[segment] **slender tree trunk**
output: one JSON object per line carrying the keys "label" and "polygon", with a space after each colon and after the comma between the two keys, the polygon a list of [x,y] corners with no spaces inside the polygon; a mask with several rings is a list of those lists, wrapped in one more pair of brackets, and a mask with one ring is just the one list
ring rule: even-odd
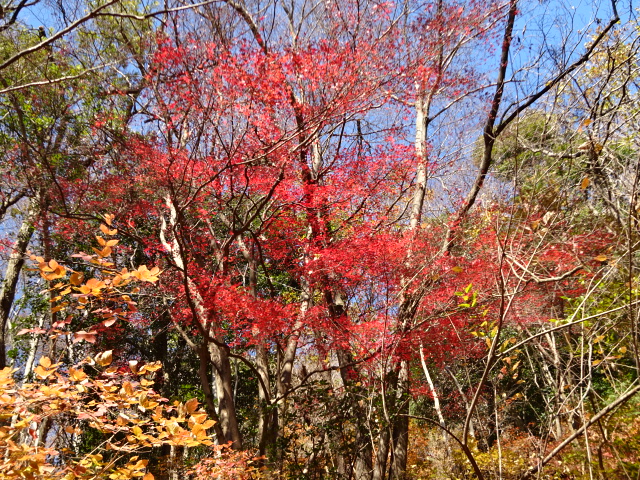
{"label": "slender tree trunk", "polygon": [[[32,371],[37,353],[38,348],[40,341],[40,335],[33,335],[29,343],[29,350],[25,364],[23,376],[23,382],[29,382],[31,377]],[[42,314],[38,314],[38,327],[42,328],[44,324],[45,316]]]}
{"label": "slender tree trunk", "polygon": [[[258,448],[260,457],[266,457],[270,449],[274,446],[277,439],[278,429],[278,409],[271,403],[272,397],[268,351],[266,344],[262,343],[256,346],[256,369],[260,377],[258,384],[258,394],[260,405],[260,411],[258,421]],[[256,252],[252,245],[248,245],[241,236],[238,243],[245,258],[248,264],[248,282],[249,292],[252,297],[256,297],[257,293],[257,269]],[[259,335],[259,330],[253,333]]]}
{"label": "slender tree trunk", "polygon": [[[406,262],[409,267],[412,263],[413,251],[412,241],[420,226],[427,185],[427,133],[429,121],[428,115],[429,103],[425,98],[424,92],[418,91],[416,99],[416,124],[415,147],[417,160],[415,185],[412,199],[410,223],[408,230],[412,236],[406,258]],[[406,415],[409,411],[409,369],[407,360],[401,360],[397,374],[392,376],[394,382],[389,385],[391,391],[396,391],[396,399],[400,409],[392,419],[393,443],[393,457],[390,475],[392,479],[403,479],[406,471],[406,462],[408,451],[408,434],[409,420]],[[417,303],[421,300],[409,294],[403,294],[398,317],[398,325],[401,332],[407,331],[417,310]],[[402,278],[403,287],[408,287],[408,281]]]}
{"label": "slender tree trunk", "polygon": [[[304,318],[312,302],[311,285],[303,275],[300,280],[301,286],[301,304],[298,322],[294,324],[293,332],[287,342],[283,355],[277,382],[279,417],[281,422],[285,422],[286,404],[285,395],[291,386],[293,366],[298,344],[299,331],[302,327]],[[322,164],[322,157],[319,150],[316,138],[312,143],[312,148],[306,147],[302,149],[299,154],[302,178],[305,190],[304,201],[312,205],[313,195],[310,187],[317,185],[319,174]],[[315,240],[318,233],[318,210],[309,207],[306,212],[308,224],[307,238],[310,246]],[[297,122],[300,133],[300,145],[306,144],[307,139],[304,133],[306,125],[300,113],[297,117]],[[308,251],[304,251],[302,261],[305,265],[309,260]],[[311,154],[311,169],[307,163],[307,154]],[[279,428],[279,435],[282,436],[282,428]],[[294,101],[294,108],[297,108],[297,101]]]}
{"label": "slender tree trunk", "polygon": [[494,445],[497,439],[498,434],[497,429],[496,419],[494,415],[494,412],[496,408],[496,397],[494,393],[494,386],[487,382],[490,388],[488,388],[489,392],[487,398],[487,405],[486,426],[487,432],[486,441],[486,445],[487,451],[491,449]]}
{"label": "slender tree trunk", "polygon": [[[355,456],[353,470],[353,477],[357,480],[371,480],[373,472],[373,450],[366,426],[367,412],[359,403],[354,401],[352,407],[355,414],[356,427],[357,429],[354,448],[355,448]],[[353,358],[350,351],[343,349],[338,349],[337,353],[342,381],[345,388],[349,383],[353,384],[353,378],[356,373],[352,367],[346,366],[353,362]]]}
{"label": "slender tree trunk", "polygon": [[449,440],[448,434],[444,431],[446,427],[445,419],[442,411],[438,394],[428,368],[425,357],[422,344],[421,343],[419,352],[420,354],[421,362],[426,379],[433,396],[434,404],[434,408],[438,417],[440,425],[443,428],[442,433],[441,431],[447,459],[450,455]]}
{"label": "slender tree trunk", "polygon": [[[231,442],[232,449],[242,449],[242,441],[236,414],[233,392],[231,367],[227,347],[222,341],[211,337],[214,326],[210,324],[209,313],[196,284],[189,276],[188,265],[183,256],[181,246],[173,231],[178,224],[178,211],[171,197],[167,195],[165,199],[169,212],[169,226],[165,218],[162,218],[160,237],[162,244],[170,254],[177,268],[182,272],[184,285],[192,314],[198,323],[202,335],[209,338],[202,345],[195,345],[176,324],[183,337],[199,356],[199,375],[206,401],[207,411],[215,422],[214,428],[218,442],[223,443]],[[213,365],[216,373],[215,384],[218,402],[218,408],[216,412],[213,394],[208,376],[209,362]],[[174,238],[169,238],[170,226]]]}
{"label": "slender tree trunk", "polygon": [[[355,480],[369,480],[372,478],[373,468],[372,447],[370,441],[366,436],[366,432],[358,431],[356,439],[356,446],[357,450],[354,470],[354,476]],[[360,430],[362,430],[363,426],[359,424]]]}
{"label": "slender tree trunk", "polygon": [[201,385],[205,399],[205,407],[208,414],[216,423],[213,426],[216,437],[219,444],[225,443],[225,435],[222,429],[221,423],[219,419],[215,404],[215,400],[208,374],[210,360],[209,353],[205,345],[201,345],[197,351],[199,359],[199,368],[198,372]]}
{"label": "slender tree trunk", "polygon": [[389,431],[389,427],[385,426],[381,432],[378,441],[378,447],[375,458],[375,464],[374,464],[372,480],[385,480],[387,461],[389,453],[391,436]]}
{"label": "slender tree trunk", "polygon": [[31,199],[28,210],[23,220],[12,249],[12,252],[8,261],[2,286],[0,293],[0,369],[6,368],[7,364],[6,358],[7,324],[13,303],[15,298],[16,290],[20,274],[24,263],[26,251],[34,230],[33,223],[37,209],[37,200],[35,197]]}
{"label": "slender tree trunk", "polygon": [[405,478],[407,463],[408,444],[409,422],[409,371],[409,366],[408,361],[402,360],[400,366],[400,370],[398,374],[398,384],[397,399],[398,409],[393,427],[393,456],[391,468],[390,478],[394,480],[401,480]]}
{"label": "slender tree trunk", "polygon": [[303,326],[303,319],[311,304],[310,285],[304,277],[301,280],[302,293],[301,294],[301,304],[299,318],[294,326],[294,330],[286,345],[285,351],[283,353],[276,385],[277,385],[279,418],[282,424],[279,427],[278,435],[282,438],[285,418],[286,416],[286,395],[292,384],[292,380],[293,364],[295,359],[299,334],[298,330]]}
{"label": "slender tree trunk", "polygon": [[209,343],[209,350],[210,357],[216,371],[216,387],[218,402],[218,415],[223,434],[226,442],[231,442],[233,449],[238,450],[242,448],[242,440],[237,419],[233,392],[232,371],[229,357],[226,350],[216,345]]}
{"label": "slender tree trunk", "polygon": [[420,224],[426,191],[427,181],[427,170],[426,166],[427,158],[427,138],[428,118],[427,105],[425,105],[423,93],[418,92],[416,103],[416,125],[415,148],[417,160],[415,184],[413,194],[409,230],[414,231]]}
{"label": "slender tree trunk", "polygon": [[[268,353],[265,345],[258,345],[256,348],[256,363],[257,369],[262,379],[262,383],[259,384],[259,390],[260,412],[258,428],[259,448],[259,456],[266,456],[275,445],[277,439],[278,429],[278,410],[275,406],[271,404],[271,392],[269,372]],[[263,383],[267,391],[262,387]]]}

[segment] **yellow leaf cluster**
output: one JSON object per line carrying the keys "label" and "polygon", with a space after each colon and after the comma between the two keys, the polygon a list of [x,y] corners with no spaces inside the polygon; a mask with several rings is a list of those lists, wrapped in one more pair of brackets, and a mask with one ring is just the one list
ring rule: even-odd
{"label": "yellow leaf cluster", "polygon": [[[0,447],[4,453],[0,460],[0,478],[9,480],[34,479],[94,480],[100,478],[119,480],[138,478],[153,480],[153,474],[147,471],[148,460],[139,457],[138,452],[165,444],[179,446],[213,445],[207,430],[215,424],[198,406],[197,400],[169,405],[157,394],[148,388],[150,382],[141,376],[161,369],[160,363],[152,363],[125,374],[110,365],[113,361],[113,352],[106,351],[67,368],[47,357],[40,358],[34,382],[18,385],[13,378],[14,371],[8,368],[0,370],[0,418],[5,420],[0,428]],[[82,434],[85,421],[91,427],[104,435],[106,439],[97,450],[87,454],[74,455],[71,449],[58,450],[36,441],[38,429],[45,425],[71,437]],[[105,369],[102,375],[88,375],[86,368]]]}
{"label": "yellow leaf cluster", "polygon": [[131,272],[131,275],[141,281],[150,282],[152,283],[158,281],[158,275],[161,273],[158,267],[153,267],[150,271],[147,266],[144,265],[139,267],[136,271]]}
{"label": "yellow leaf cluster", "polygon": [[[31,383],[17,384],[13,377],[15,371],[8,368],[0,371],[0,452],[0,478],[10,480],[18,479],[113,480],[138,478],[153,480],[154,476],[147,468],[147,460],[138,456],[139,452],[164,445],[185,446],[214,445],[207,432],[214,424],[198,406],[197,400],[170,405],[151,389],[153,376],[162,366],[160,362],[141,364],[130,359],[128,371],[122,368],[127,362],[116,362],[113,351],[109,350],[87,358],[78,364],[68,366],[43,355],[33,370]],[[100,234],[95,236],[99,248],[94,248],[95,255],[80,253],[73,255],[84,263],[78,272],[53,260],[45,261],[42,257],[32,256],[42,277],[49,281],[60,280],[49,288],[52,313],[70,309],[66,317],[62,316],[48,330],[24,332],[48,335],[52,338],[72,334],[73,343],[84,341],[96,343],[98,330],[93,327],[74,332],[65,330],[72,322],[74,310],[90,309],[92,316],[101,319],[100,324],[107,327],[137,311],[131,296],[141,290],[137,287],[124,291],[127,285],[136,281],[152,283],[159,281],[160,268],[141,266],[132,271],[115,269],[115,265],[106,260],[118,243],[118,239],[110,238],[119,232],[113,227],[114,215],[105,215]],[[86,454],[78,454],[70,447],[73,438],[82,435],[87,425],[104,437],[95,450]],[[56,448],[41,439],[47,438],[47,429],[57,433]],[[66,435],[69,447],[60,447]]]}

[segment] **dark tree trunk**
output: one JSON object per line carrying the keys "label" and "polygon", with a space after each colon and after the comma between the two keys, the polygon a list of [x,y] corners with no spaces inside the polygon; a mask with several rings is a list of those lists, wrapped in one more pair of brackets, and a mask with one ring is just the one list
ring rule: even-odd
{"label": "dark tree trunk", "polygon": [[5,274],[0,292],[0,369],[6,368],[7,364],[6,352],[7,350],[7,324],[15,297],[19,277],[25,260],[25,256],[27,248],[34,231],[33,222],[35,215],[37,203],[36,199],[32,198],[30,202],[29,208],[24,218],[13,246],[11,254],[6,267]]}

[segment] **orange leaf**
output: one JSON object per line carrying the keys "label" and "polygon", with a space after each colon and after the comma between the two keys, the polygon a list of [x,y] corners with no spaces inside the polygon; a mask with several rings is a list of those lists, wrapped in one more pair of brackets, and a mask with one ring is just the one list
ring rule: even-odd
{"label": "orange leaf", "polygon": [[76,369],[72,367],[69,370],[69,376],[72,381],[82,381],[87,378],[87,374],[81,369]]}
{"label": "orange leaf", "polygon": [[38,365],[34,370],[34,371],[40,378],[45,379],[53,373],[55,372],[56,368],[50,368],[52,369],[45,368],[41,365]]}
{"label": "orange leaf", "polygon": [[582,181],[580,186],[581,190],[584,190],[589,187],[589,186],[591,182],[589,178],[587,177],[585,177]]}
{"label": "orange leaf", "polygon": [[202,426],[205,430],[206,429],[210,428],[214,426],[216,422],[212,420],[208,420],[203,423],[202,422]]}
{"label": "orange leaf", "polygon": [[92,247],[92,249],[98,256],[102,257],[106,257],[110,255],[112,251],[110,247],[106,246],[101,250],[97,249]]}
{"label": "orange leaf", "polygon": [[109,235],[111,236],[117,234],[117,229],[111,229],[107,226],[103,224],[100,225],[100,229],[105,235]]}
{"label": "orange leaf", "polygon": [[200,413],[198,414],[194,414],[192,417],[195,422],[200,424],[206,421],[207,417],[207,414],[205,413]]}
{"label": "orange leaf", "polygon": [[198,400],[195,398],[193,398],[188,401],[185,404],[186,409],[189,414],[193,414],[197,409],[198,407]]}
{"label": "orange leaf", "polygon": [[78,272],[74,272],[70,277],[70,283],[75,286],[80,286],[84,278],[83,274]]}
{"label": "orange leaf", "polygon": [[126,380],[123,384],[123,389],[126,394],[131,397],[132,396],[134,395],[134,391],[133,387],[131,383],[127,381]]}

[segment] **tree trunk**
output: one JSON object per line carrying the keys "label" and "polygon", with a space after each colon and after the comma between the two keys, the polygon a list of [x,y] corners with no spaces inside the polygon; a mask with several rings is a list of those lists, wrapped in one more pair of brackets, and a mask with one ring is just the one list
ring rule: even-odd
{"label": "tree trunk", "polygon": [[445,453],[447,458],[450,456],[449,439],[447,434],[444,429],[446,425],[445,419],[442,411],[438,394],[433,381],[429,372],[425,358],[422,344],[420,344],[419,351],[424,374],[433,396],[434,404],[434,408],[438,417],[440,425],[443,429],[441,433],[445,449]]}
{"label": "tree trunk", "polygon": [[[266,457],[270,449],[275,446],[278,432],[278,411],[272,403],[272,396],[268,352],[266,345],[262,343],[256,346],[256,369],[260,378],[258,384],[258,393],[260,408],[258,423],[258,448],[260,457]],[[257,268],[256,253],[252,244],[247,244],[241,236],[237,241],[248,264],[248,285],[249,291],[252,297],[257,297]],[[255,334],[259,335],[260,331],[256,329]]]}
{"label": "tree trunk", "polygon": [[[359,402],[354,401],[352,405],[357,430],[354,448],[355,448],[355,456],[353,470],[353,477],[357,480],[371,480],[373,472],[373,453],[371,441],[366,427],[367,413],[366,408],[360,405]],[[353,356],[348,350],[342,349],[337,349],[337,355],[340,367],[340,372],[343,384],[346,387],[348,383],[353,384],[353,379],[360,379],[353,367],[347,366],[353,362]]]}
{"label": "tree trunk", "polygon": [[378,449],[376,453],[375,462],[373,472],[372,480],[384,480],[386,472],[387,460],[390,444],[390,436],[389,427],[385,426],[380,434],[378,444]]}
{"label": "tree trunk", "polygon": [[242,441],[237,418],[233,393],[232,371],[228,354],[225,349],[211,343],[209,346],[209,355],[216,371],[216,387],[218,402],[218,415],[223,434],[226,442],[230,442],[233,449],[238,450],[242,448]]}
{"label": "tree trunk", "polygon": [[[27,359],[25,364],[22,383],[30,382],[33,367],[34,365],[37,352],[40,341],[40,335],[33,335],[29,343],[29,350],[27,355]],[[38,316],[38,327],[42,328],[44,324],[45,316],[46,315],[40,314]]]}
{"label": "tree trunk", "polygon": [[[424,92],[418,91],[416,98],[416,121],[415,150],[417,159],[415,184],[413,192],[409,230],[413,240],[420,226],[427,184],[427,135],[429,120],[428,116],[429,102],[425,97]],[[391,390],[395,390],[396,397],[400,410],[393,420],[392,434],[393,446],[393,455],[390,474],[392,479],[400,479],[404,477],[408,450],[408,417],[405,415],[409,413],[408,381],[408,363],[402,359],[398,374],[391,376],[394,380]],[[399,330],[405,332],[409,327],[417,310],[417,303],[421,298],[414,299],[411,295],[407,296],[403,294],[398,319]],[[413,246],[411,240],[405,259],[407,266],[412,266]],[[401,282],[404,287],[408,287],[408,282],[404,277]]]}
{"label": "tree trunk", "polygon": [[203,393],[205,398],[205,407],[208,414],[216,423],[213,426],[216,437],[219,444],[225,443],[225,435],[222,429],[221,425],[215,405],[215,400],[208,374],[210,360],[209,353],[205,345],[200,345],[197,351],[199,359],[199,370],[198,372]]}
{"label": "tree trunk", "polygon": [[30,202],[28,210],[24,218],[15,240],[9,260],[8,260],[4,278],[0,292],[0,369],[6,368],[7,334],[6,327],[14,300],[20,273],[24,263],[26,251],[34,230],[33,223],[37,209],[37,202],[36,198],[32,198]]}
{"label": "tree trunk", "polygon": [[266,456],[275,445],[277,439],[278,429],[278,410],[275,406],[271,404],[271,393],[268,363],[268,353],[265,345],[260,345],[256,347],[256,361],[257,369],[261,377],[262,381],[259,385],[260,414],[258,427],[259,449],[259,456]]}
{"label": "tree trunk", "polygon": [[397,400],[398,409],[393,426],[393,454],[391,468],[390,478],[394,480],[401,480],[405,478],[407,463],[409,420],[409,368],[408,361],[402,360],[400,366],[400,370],[398,374],[398,381]]}
{"label": "tree trunk", "polygon": [[[294,326],[294,330],[287,342],[285,350],[283,353],[276,384],[277,386],[279,418],[283,424],[286,416],[286,396],[292,384],[292,380],[293,364],[295,359],[297,348],[299,335],[298,330],[302,327],[304,317],[311,304],[310,286],[304,277],[301,280],[302,293],[301,294],[301,304],[299,318]],[[283,425],[279,425],[278,437],[283,437]]]}

